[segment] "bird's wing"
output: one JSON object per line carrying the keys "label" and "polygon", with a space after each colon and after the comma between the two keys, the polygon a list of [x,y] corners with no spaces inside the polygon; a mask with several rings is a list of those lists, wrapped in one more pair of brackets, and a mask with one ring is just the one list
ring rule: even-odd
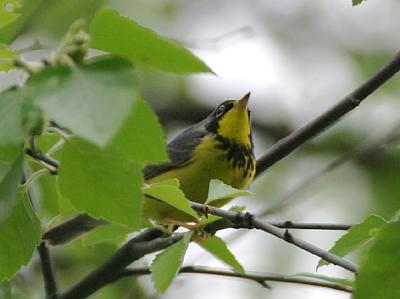
{"label": "bird's wing", "polygon": [[158,176],[158,175],[170,170],[181,166],[185,164],[191,160],[193,152],[195,149],[201,142],[203,138],[207,133],[207,132],[202,122],[189,127],[182,132],[177,136],[169,143],[167,148],[170,162],[162,164],[156,165],[150,165],[144,168],[143,172],[145,179],[149,179]]}

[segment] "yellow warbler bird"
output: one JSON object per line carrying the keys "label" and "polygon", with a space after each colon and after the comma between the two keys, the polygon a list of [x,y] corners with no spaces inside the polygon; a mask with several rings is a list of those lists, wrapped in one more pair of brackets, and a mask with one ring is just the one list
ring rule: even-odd
{"label": "yellow warbler bird", "polygon": [[[239,100],[229,100],[222,103],[205,119],[187,128],[168,144],[168,151],[171,162],[160,165],[152,165],[144,168],[144,176],[147,184],[155,183],[170,179],[177,178],[180,182],[180,186],[188,199],[195,202],[204,203],[207,199],[209,184],[212,179],[217,179],[237,189],[247,189],[255,174],[255,161],[253,149],[250,120],[250,112],[247,106],[250,94],[249,92]],[[162,223],[172,223],[181,225],[194,220],[190,216],[161,201],[147,197],[144,203],[144,215]],[[229,202],[232,198],[225,198],[211,204],[215,206],[221,206]]]}
{"label": "yellow warbler bird", "polygon": [[[209,184],[212,179],[217,179],[237,189],[247,189],[255,176],[255,161],[253,149],[250,120],[250,112],[247,106],[250,94],[248,93],[239,100],[229,100],[222,103],[205,119],[187,128],[168,144],[168,150],[170,162],[164,164],[147,166],[144,170],[144,175],[147,185],[175,178],[179,180],[181,188],[189,200],[201,203],[206,201],[208,194]],[[75,238],[81,234],[108,222],[94,219],[87,215],[81,214],[61,224],[51,228],[43,234],[43,239],[54,245],[65,243]],[[193,217],[159,200],[146,197],[144,203],[144,215],[162,224],[176,224],[190,228],[198,224]],[[219,207],[229,202],[232,198],[224,198],[210,204]]]}

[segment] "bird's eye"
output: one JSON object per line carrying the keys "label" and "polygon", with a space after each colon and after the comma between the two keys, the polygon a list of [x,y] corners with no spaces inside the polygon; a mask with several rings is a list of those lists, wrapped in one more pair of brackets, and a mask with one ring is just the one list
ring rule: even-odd
{"label": "bird's eye", "polygon": [[222,116],[222,114],[223,114],[225,110],[225,106],[224,105],[220,105],[217,109],[215,113],[215,116],[218,117]]}

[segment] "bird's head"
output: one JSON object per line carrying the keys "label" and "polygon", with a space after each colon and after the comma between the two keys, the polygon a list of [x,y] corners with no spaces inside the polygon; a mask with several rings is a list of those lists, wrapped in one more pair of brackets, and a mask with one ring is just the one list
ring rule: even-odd
{"label": "bird's head", "polygon": [[217,134],[241,144],[247,145],[251,145],[251,134],[250,115],[250,111],[247,106],[250,95],[250,91],[238,100],[228,100],[221,103],[206,119],[206,129],[211,133]]}

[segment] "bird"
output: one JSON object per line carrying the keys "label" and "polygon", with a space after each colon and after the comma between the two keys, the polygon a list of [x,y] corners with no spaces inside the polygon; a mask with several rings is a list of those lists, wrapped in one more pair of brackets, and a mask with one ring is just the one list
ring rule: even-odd
{"label": "bird", "polygon": [[[224,101],[203,120],[186,128],[172,140],[168,144],[167,148],[170,161],[159,165],[150,165],[144,168],[143,174],[147,184],[157,183],[171,179],[178,179],[181,188],[188,200],[200,203],[205,203],[208,194],[210,180],[216,179],[237,189],[247,189],[255,176],[256,166],[252,137],[250,112],[248,105],[250,93],[246,93],[241,99]],[[168,224],[176,224],[190,228],[193,223],[193,217],[180,211],[164,202],[151,197],[146,197],[144,201],[144,214],[146,218],[152,219],[159,223]],[[228,202],[233,198],[224,198],[210,204],[219,208]]]}
{"label": "bird", "polygon": [[[145,183],[149,185],[162,182],[171,179],[177,179],[183,192],[188,200],[200,203],[206,203],[210,181],[216,179],[237,189],[246,190],[254,178],[256,171],[256,165],[251,127],[251,115],[248,105],[250,93],[246,93],[242,98],[229,100],[222,102],[203,120],[186,128],[167,144],[167,149],[169,158],[168,162],[156,165],[148,165],[142,170]],[[145,196],[143,207],[143,215],[147,218],[162,226],[182,226],[192,230],[198,229],[200,223],[191,216],[171,206],[157,198]],[[41,238],[51,245],[58,245],[66,243],[91,230],[101,225],[107,224],[107,221],[93,218],[85,214],[80,214],[60,224],[49,228]],[[223,198],[209,204],[220,208],[233,198]]]}

